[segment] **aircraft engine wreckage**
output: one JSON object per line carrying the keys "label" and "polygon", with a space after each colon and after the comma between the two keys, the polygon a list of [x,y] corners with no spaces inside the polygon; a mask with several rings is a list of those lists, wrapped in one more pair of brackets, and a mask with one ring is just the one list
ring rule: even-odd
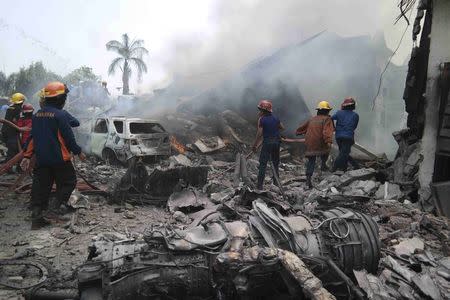
{"label": "aircraft engine wreckage", "polygon": [[364,294],[350,281],[354,270],[365,270],[376,273],[380,256],[380,244],[377,224],[367,215],[343,208],[315,212],[314,216],[296,215],[282,216],[275,208],[269,208],[261,199],[253,200],[250,214],[240,220],[201,222],[184,230],[172,228],[168,225],[151,226],[141,240],[104,241],[99,239],[91,245],[88,260],[78,271],[79,290],[81,299],[228,299],[273,299],[282,295],[287,299],[331,299],[352,297],[363,300]]}

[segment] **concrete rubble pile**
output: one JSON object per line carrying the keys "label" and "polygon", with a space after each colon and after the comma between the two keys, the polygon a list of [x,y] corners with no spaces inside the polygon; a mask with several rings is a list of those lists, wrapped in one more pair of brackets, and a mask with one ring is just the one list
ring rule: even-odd
{"label": "concrete rubble pile", "polygon": [[[0,251],[0,299],[25,294],[30,299],[184,299],[447,299],[450,294],[450,233],[448,220],[424,210],[418,201],[417,167],[421,160],[415,139],[404,132],[394,134],[399,144],[398,155],[393,162],[373,156],[361,162],[363,168],[342,173],[320,172],[313,177],[313,189],[307,189],[303,159],[298,154],[298,148],[283,144],[286,154],[280,165],[280,183],[273,181],[269,167],[263,191],[255,190],[258,165],[257,155],[247,155],[250,147],[242,141],[251,141],[255,129],[233,111],[224,111],[220,118],[194,117],[179,113],[166,117],[173,128],[163,125],[175,134],[179,146],[170,158],[148,164],[133,158],[127,167],[110,165],[96,159],[75,163],[80,182],[67,207],[61,207],[68,217],[67,223],[30,233],[26,218],[28,196],[11,187],[18,175],[5,174],[0,182],[3,195],[0,204],[0,229],[2,233]],[[26,185],[30,180],[26,177],[20,185]]]}

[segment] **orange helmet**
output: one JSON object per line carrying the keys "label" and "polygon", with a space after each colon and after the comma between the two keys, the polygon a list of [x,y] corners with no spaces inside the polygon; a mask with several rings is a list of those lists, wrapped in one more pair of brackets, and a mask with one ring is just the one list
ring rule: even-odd
{"label": "orange helmet", "polygon": [[22,112],[25,113],[29,113],[34,111],[34,107],[30,104],[24,104],[22,107]]}
{"label": "orange helmet", "polygon": [[44,87],[43,94],[44,97],[47,98],[55,97],[60,95],[67,94],[69,91],[66,85],[61,82],[55,81],[57,82],[50,82]]}
{"label": "orange helmet", "polygon": [[268,100],[261,100],[258,105],[258,109],[263,110],[268,112],[272,112],[272,102]]}

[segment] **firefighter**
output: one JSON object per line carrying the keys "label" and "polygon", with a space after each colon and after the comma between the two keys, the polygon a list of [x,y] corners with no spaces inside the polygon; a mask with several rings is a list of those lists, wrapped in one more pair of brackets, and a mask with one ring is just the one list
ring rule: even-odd
{"label": "firefighter", "polygon": [[17,124],[21,129],[20,142],[22,148],[26,148],[25,147],[28,142],[30,138],[30,130],[32,127],[32,118],[34,110],[34,107],[30,104],[24,104],[22,107],[22,111],[21,116],[18,121]]}
{"label": "firefighter", "polygon": [[264,181],[267,164],[269,160],[273,163],[274,171],[279,176],[279,169],[280,145],[281,141],[280,132],[284,127],[278,118],[272,114],[272,103],[268,100],[261,100],[257,107],[259,111],[258,129],[255,141],[253,145],[252,150],[255,154],[262,140],[262,146],[259,161],[259,171],[257,181],[257,189],[262,190]]}
{"label": "firefighter", "polygon": [[73,165],[71,161],[72,155],[78,155],[80,160],[84,160],[85,156],[82,152],[80,146],[77,144],[66,114],[62,109],[63,108],[69,91],[64,83],[58,82],[49,82],[44,89],[44,93],[45,101],[42,108],[33,116],[32,138],[24,154],[24,158],[21,165],[24,170],[28,170],[30,166],[30,159],[33,154],[36,156],[36,165],[33,171],[33,181],[31,195],[32,223],[31,229],[35,230],[47,225],[51,221],[57,221],[61,218],[54,212],[49,211],[44,215],[44,211],[48,208],[49,198],[53,183],[56,183],[56,189],[57,207],[67,202],[76,185],[76,174]]}
{"label": "firefighter", "polygon": [[350,156],[351,148],[354,143],[354,132],[358,125],[359,119],[359,115],[353,111],[356,109],[356,101],[352,98],[348,96],[341,105],[341,109],[332,116],[332,119],[336,121],[336,141],[339,148],[339,154],[336,159],[332,171],[335,172],[338,168],[345,172],[347,170],[348,162],[352,165],[354,169],[359,169],[359,164]]}
{"label": "firefighter", "polygon": [[[10,126],[4,125],[1,130],[2,137],[4,142],[6,143],[7,151],[6,161],[8,161],[12,158],[19,153],[19,132],[14,128]],[[5,120],[10,121],[16,124],[20,117],[22,106],[26,99],[25,95],[20,93],[16,93],[11,96],[10,100],[10,104],[6,112],[5,116]]]}
{"label": "firefighter", "polygon": [[296,131],[296,135],[305,135],[306,152],[305,155],[307,157],[306,170],[307,184],[309,188],[312,188],[312,176],[314,172],[317,157],[321,157],[321,170],[326,171],[327,169],[326,162],[330,153],[334,128],[333,122],[329,114],[332,109],[330,105],[327,101],[320,101],[316,109],[317,111],[317,115],[313,117],[299,127]]}
{"label": "firefighter", "polygon": [[[68,118],[69,123],[72,128],[78,127],[80,126],[80,122],[68,112],[66,110],[62,110],[63,113],[66,114],[67,120]],[[39,104],[41,109],[44,107],[45,103],[44,89],[41,89],[39,93]]]}

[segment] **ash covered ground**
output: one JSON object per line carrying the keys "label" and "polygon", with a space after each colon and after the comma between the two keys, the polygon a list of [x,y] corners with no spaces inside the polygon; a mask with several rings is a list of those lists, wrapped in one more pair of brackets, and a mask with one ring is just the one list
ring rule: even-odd
{"label": "ash covered ground", "polygon": [[[314,188],[310,190],[305,183],[304,164],[301,158],[286,154],[280,167],[280,179],[282,190],[271,178],[271,171],[266,178],[264,194],[254,191],[258,163],[256,155],[246,157],[241,155],[245,165],[243,170],[241,159],[231,160],[237,154],[234,146],[230,145],[212,154],[188,151],[165,160],[145,164],[147,182],[156,179],[150,175],[157,169],[161,171],[182,168],[188,171],[199,167],[208,170],[204,185],[192,186],[180,179],[180,184],[167,188],[170,200],[163,200],[159,197],[146,197],[132,177],[136,169],[119,166],[110,166],[92,157],[86,162],[75,162],[80,182],[86,182],[98,189],[95,193],[82,184],[72,198],[72,207],[66,208],[66,222],[49,226],[37,231],[30,231],[29,195],[25,192],[11,191],[10,183],[15,181],[18,175],[12,174],[2,176],[0,211],[0,258],[41,263],[48,272],[47,279],[40,289],[75,293],[78,287],[77,271],[84,264],[89,254],[88,247],[95,241],[142,240],[149,228],[156,226],[169,226],[183,230],[199,220],[214,222],[218,219],[227,220],[227,215],[205,216],[202,212],[210,212],[223,204],[241,213],[251,209],[250,201],[259,198],[285,215],[314,214],[315,211],[331,209],[337,207],[348,208],[371,216],[379,227],[380,253],[381,259],[375,274],[369,274],[364,271],[355,272],[352,277],[368,298],[373,299],[380,297],[387,299],[416,298],[449,299],[449,239],[448,220],[423,211],[413,199],[411,189],[389,181],[391,163],[383,159],[364,161],[364,168],[343,173],[317,172],[314,177]],[[2,266],[1,284],[12,283],[22,287],[36,283],[41,275],[29,265]],[[3,286],[0,292],[0,299],[23,299],[27,289],[14,289]],[[185,192],[194,193],[195,202],[184,201],[177,202],[177,196]],[[30,178],[21,183],[26,186]],[[192,176],[204,176],[194,172]]]}
{"label": "ash covered ground", "polygon": [[[255,129],[231,111],[221,113],[222,122],[213,117],[176,115],[166,118],[173,133],[173,156],[144,162],[133,160],[126,166],[117,163],[112,165],[92,156],[85,162],[74,160],[79,182],[68,204],[58,208],[65,221],[36,231],[30,231],[29,193],[31,178],[26,177],[18,183],[19,174],[4,174],[1,181],[0,224],[1,290],[0,299],[38,299],[50,293],[63,293],[61,297],[78,299],[80,291],[79,269],[88,262],[102,257],[98,244],[105,248],[126,241],[140,245],[154,239],[154,233],[166,230],[165,240],[176,239],[173,234],[184,235],[203,226],[205,233],[208,226],[230,222],[249,222],[260,200],[283,218],[303,216],[314,226],[318,213],[337,209],[354,216],[344,222],[351,222],[355,215],[366,214],[378,229],[364,237],[361,229],[346,233],[346,225],[330,224],[331,233],[339,239],[332,242],[324,240],[331,248],[340,243],[347,249],[343,253],[316,249],[323,255],[329,255],[353,284],[342,290],[330,288],[329,278],[320,278],[320,284],[334,292],[327,299],[363,296],[372,299],[448,299],[450,271],[448,219],[426,212],[427,207],[417,201],[417,165],[420,161],[415,142],[405,130],[393,134],[399,144],[399,152],[394,162],[363,149],[352,154],[361,162],[362,169],[333,173],[316,169],[311,190],[307,188],[301,143],[282,143],[279,185],[274,179],[269,166],[263,191],[254,190],[259,165],[257,153],[248,155],[250,147],[241,141],[250,140]],[[288,299],[305,296],[309,284],[302,282],[303,292],[270,291],[271,297]],[[222,278],[224,284],[235,283],[223,293],[229,298],[241,297],[235,278]],[[172,292],[169,285],[152,296],[178,299],[180,295]],[[265,242],[256,242],[251,239],[245,240],[241,255],[256,246],[266,247]],[[183,249],[180,253],[194,255],[195,250],[211,255],[210,246],[191,249]],[[215,259],[217,268],[220,250],[228,256],[226,244],[209,259]],[[231,265],[219,274],[228,274],[243,266]],[[373,239],[371,251],[364,249],[364,238]],[[168,252],[177,255],[180,250],[174,245]],[[174,275],[176,280],[183,281],[183,275]],[[98,253],[92,258],[92,245]],[[319,227],[306,229],[316,233]],[[204,280],[201,287],[210,286]],[[202,298],[219,297],[213,294]],[[5,265],[12,260],[15,265]],[[39,263],[37,268],[29,263]],[[252,261],[256,266],[262,262]],[[193,293],[187,289],[182,293]]]}

